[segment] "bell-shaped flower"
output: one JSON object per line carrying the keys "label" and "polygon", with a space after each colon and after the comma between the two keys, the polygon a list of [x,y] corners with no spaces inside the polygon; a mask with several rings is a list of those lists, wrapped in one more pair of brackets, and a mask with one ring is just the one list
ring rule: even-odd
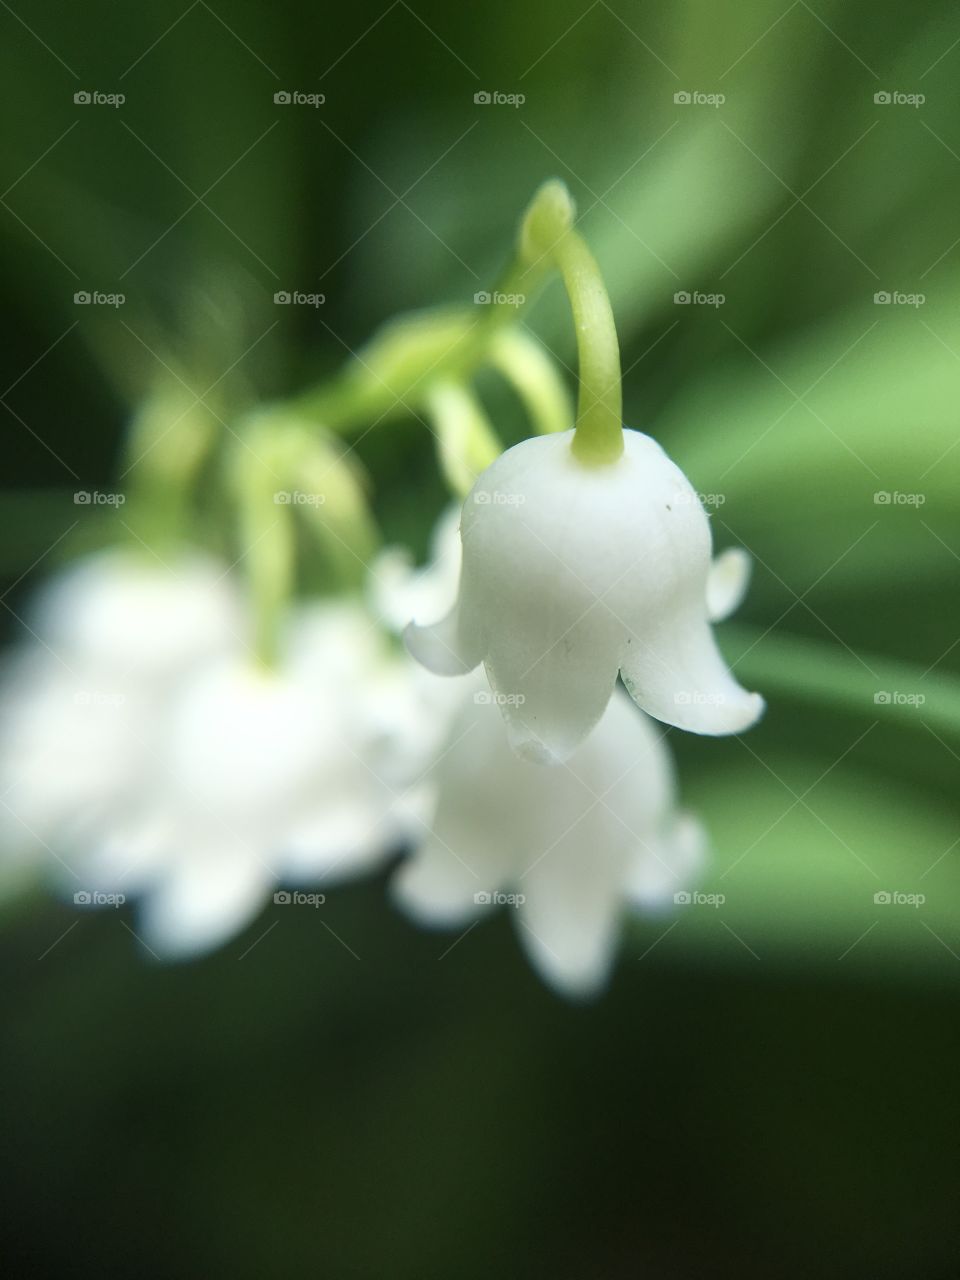
{"label": "bell-shaped flower", "polygon": [[538,973],[561,993],[576,996],[592,995],[604,985],[614,960],[622,915],[629,906],[657,907],[691,884],[704,857],[705,837],[698,821],[676,809],[672,764],[658,727],[635,708],[623,691],[616,690],[593,733],[565,763],[549,769],[514,757],[495,706],[499,699],[474,679],[467,682],[462,705],[436,769],[438,805],[418,844],[396,874],[393,888],[399,905],[420,924],[464,930],[499,906],[513,912],[521,942]]}
{"label": "bell-shaped flower", "polygon": [[398,845],[426,806],[417,778],[438,734],[411,676],[415,664],[392,651],[380,627],[358,602],[325,603],[292,610],[284,625],[277,664],[268,670],[255,662],[245,640],[254,630],[245,601],[222,564],[189,558],[167,569],[116,552],[71,567],[47,586],[32,614],[31,635],[13,657],[0,687],[0,876],[13,883],[44,874],[69,897],[79,892],[81,902],[117,893],[138,904],[137,931],[151,950],[168,955],[192,954],[221,942],[253,918],[276,883],[307,884],[365,871]]}
{"label": "bell-shaped flower", "polygon": [[344,604],[310,606],[292,616],[275,670],[258,668],[244,655],[228,655],[199,666],[173,701],[158,753],[155,786],[134,827],[120,830],[99,850],[95,876],[99,888],[120,887],[143,898],[139,924],[148,945],[169,955],[192,954],[223,942],[259,912],[271,888],[278,883],[317,887],[368,871],[402,842],[422,809],[408,771],[417,767],[418,744],[424,739],[415,706],[380,633],[361,609]]}
{"label": "bell-shaped flower", "polygon": [[47,582],[27,611],[27,640],[8,655],[0,683],[0,804],[0,834],[9,865],[15,855],[47,850],[53,860],[71,859],[74,848],[87,846],[101,822],[128,810],[150,778],[154,732],[178,679],[197,661],[236,645],[243,628],[241,599],[223,565],[194,553],[167,564],[140,554],[114,549],[80,559]]}
{"label": "bell-shaped flower", "polygon": [[619,674],[637,705],[660,721],[701,734],[735,734],[751,726],[763,712],[763,699],[739,686],[716,647],[709,619],[733,608],[746,582],[742,554],[721,561],[711,582],[711,537],[708,518],[690,482],[650,436],[625,430],[622,455],[603,466],[586,463],[573,451],[573,431],[529,439],[503,453],[480,477],[464,503],[460,527],[463,558],[459,597],[453,611],[432,626],[410,625],[405,636],[413,656],[438,675],[464,674],[482,662],[505,718],[513,747],[524,758],[544,763],[567,760],[605,712]]}

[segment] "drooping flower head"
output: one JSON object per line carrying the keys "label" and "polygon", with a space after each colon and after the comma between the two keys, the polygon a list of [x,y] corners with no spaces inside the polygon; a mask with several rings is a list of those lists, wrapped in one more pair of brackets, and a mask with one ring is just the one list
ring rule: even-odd
{"label": "drooping flower head", "polygon": [[[762,698],[739,687],[718,651],[709,625],[708,582],[711,566],[711,537],[707,517],[689,480],[649,436],[622,428],[619,351],[611,308],[593,256],[572,227],[573,207],[563,185],[547,183],[534,203],[520,235],[524,254],[554,260],[570,294],[580,350],[580,387],[576,430],[526,440],[499,456],[479,477],[464,504],[460,528],[463,550],[460,596],[452,612],[432,626],[411,625],[406,640],[415,657],[437,674],[462,674],[482,663],[501,702],[515,750],[530,760],[547,763],[568,759],[605,712],[619,672],[631,696],[644,710],[667,723],[704,734],[737,733],[754,723],[763,710]],[[713,584],[714,606],[726,609],[742,587],[743,561],[727,559]]]}
{"label": "drooping flower head", "polygon": [[[711,539],[708,519],[690,482],[650,437],[624,430],[624,451],[613,464],[585,466],[572,451],[573,431],[525,441],[504,453],[480,478],[464,504],[461,526],[463,560],[459,599],[453,611],[433,626],[410,626],[406,637],[414,656],[438,674],[461,674],[483,662],[491,685],[498,694],[516,751],[534,760],[567,759],[601,717],[620,673],[630,694],[645,711],[666,723],[704,734],[740,733],[762,713],[763,699],[740,688],[717,650],[708,614]],[[725,572],[736,577],[743,563],[725,561]],[[719,596],[723,583],[714,581],[714,596]]]}
{"label": "drooping flower head", "polygon": [[415,781],[437,736],[432,712],[407,676],[414,664],[393,652],[370,613],[355,600],[293,607],[285,614],[275,666],[258,663],[248,643],[255,630],[248,601],[223,563],[189,554],[169,565],[115,550],[79,561],[49,582],[32,612],[32,633],[19,647],[0,680],[0,881],[18,885],[41,874],[81,902],[103,895],[137,901],[137,933],[155,953],[186,956],[219,944],[249,922],[276,883],[315,883],[366,871],[404,839],[421,801]]}
{"label": "drooping flower head", "polygon": [[513,757],[492,694],[477,681],[468,680],[460,711],[452,725],[449,742],[436,767],[439,803],[420,840],[395,877],[394,890],[399,905],[418,922],[438,927],[463,928],[499,906],[514,912],[518,936],[536,970],[564,995],[585,996],[596,993],[606,982],[615,956],[621,918],[629,907],[656,907],[691,885],[705,855],[706,839],[699,822],[676,808],[672,763],[657,727],[633,706],[622,690],[615,693],[593,734],[564,765],[548,769]]}

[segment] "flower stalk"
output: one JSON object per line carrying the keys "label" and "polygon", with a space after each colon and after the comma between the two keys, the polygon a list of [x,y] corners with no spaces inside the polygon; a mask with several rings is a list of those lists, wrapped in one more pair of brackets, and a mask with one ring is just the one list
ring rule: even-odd
{"label": "flower stalk", "polygon": [[521,229],[520,255],[532,259],[531,267],[547,262],[559,269],[573,312],[578,347],[579,389],[575,434],[571,448],[579,460],[586,465],[602,465],[617,461],[623,451],[621,372],[619,346],[611,305],[597,262],[582,237],[573,228],[574,206],[565,185],[557,180],[544,183],[531,205]]}

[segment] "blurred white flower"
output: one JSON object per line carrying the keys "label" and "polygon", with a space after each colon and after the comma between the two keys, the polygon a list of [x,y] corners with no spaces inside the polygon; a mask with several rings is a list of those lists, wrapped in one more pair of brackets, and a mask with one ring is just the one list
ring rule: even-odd
{"label": "blurred white flower", "polygon": [[45,845],[55,859],[88,842],[98,822],[113,820],[135,804],[149,781],[155,726],[178,679],[197,660],[233,645],[243,626],[241,603],[221,564],[198,556],[185,557],[170,567],[134,553],[113,550],[86,557],[57,575],[41,591],[25,623],[31,638],[8,658],[3,674],[0,725],[0,830],[8,855]]}
{"label": "blurred white flower", "polygon": [[392,546],[383,550],[375,560],[370,575],[369,592],[373,609],[391,630],[398,634],[402,633],[412,617],[439,615],[446,612],[456,599],[460,579],[462,558],[459,532],[461,513],[460,504],[451,504],[436,522],[430,541],[430,559],[423,568],[415,568],[411,553],[406,547]]}
{"label": "blurred white flower", "polygon": [[310,606],[294,613],[276,671],[256,668],[246,656],[227,655],[199,667],[174,700],[161,739],[153,793],[135,825],[100,849],[96,860],[97,886],[145,895],[140,922],[148,944],[168,954],[190,953],[216,945],[244,926],[259,911],[269,890],[277,883],[324,884],[371,869],[403,840],[424,805],[412,772],[420,768],[422,744],[429,740],[381,634],[361,607],[346,604]]}
{"label": "blurred white flower", "polygon": [[45,585],[33,609],[34,629],[48,648],[58,655],[65,667],[88,663],[108,674],[146,673],[157,676],[173,674],[202,655],[216,651],[237,640],[246,622],[238,593],[227,568],[214,559],[193,552],[168,565],[144,553],[112,549],[80,559]]}
{"label": "blurred white flower", "polygon": [[[482,474],[464,504],[461,525],[463,563],[459,599],[450,614],[432,626],[411,625],[405,634],[412,654],[430,670],[443,675],[464,674],[482,662],[500,702],[514,749],[527,759],[544,763],[568,759],[604,713],[620,671],[628,692],[646,712],[667,723],[702,734],[737,733],[753,724],[763,711],[763,700],[739,687],[716,648],[707,607],[712,543],[708,519],[692,486],[654,440],[640,433],[624,430],[624,453],[615,463],[586,466],[571,453],[572,432],[528,439],[505,453]],[[726,609],[745,583],[724,587],[722,573],[715,582],[712,608]],[[737,563],[728,559],[724,566],[736,578]]]}
{"label": "blurred white flower", "polygon": [[269,671],[256,664],[245,643],[251,626],[244,603],[221,565],[192,559],[170,570],[116,553],[78,564],[45,589],[35,614],[34,637],[13,660],[1,689],[0,774],[5,865],[32,863],[68,890],[139,898],[138,928],[148,946],[169,955],[194,953],[221,942],[257,913],[272,884],[353,874],[372,866],[401,840],[425,805],[416,778],[438,737],[428,709],[407,676],[413,668],[358,602],[325,603],[292,610],[284,629],[279,666]]}
{"label": "blurred white flower", "polygon": [[605,984],[615,955],[621,917],[626,905],[653,907],[668,902],[695,877],[705,854],[705,837],[699,822],[675,809],[675,787],[670,758],[656,727],[617,689],[593,732],[565,764],[549,768],[517,759],[509,749],[495,697],[472,680],[436,770],[440,800],[416,850],[399,869],[394,882],[396,900],[418,923],[450,928],[464,927],[499,906],[514,911],[519,937],[537,971],[561,993],[578,996],[592,995]]}

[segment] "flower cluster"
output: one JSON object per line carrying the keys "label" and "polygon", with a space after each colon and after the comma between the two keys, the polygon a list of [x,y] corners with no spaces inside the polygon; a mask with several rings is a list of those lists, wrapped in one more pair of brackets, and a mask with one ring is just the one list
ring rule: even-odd
{"label": "flower cluster", "polygon": [[[155,955],[190,956],[223,942],[251,922],[277,885],[310,887],[375,870],[397,855],[391,897],[415,922],[467,932],[494,906],[510,907],[530,962],[557,991],[582,998],[608,981],[624,915],[663,907],[695,880],[706,861],[707,836],[699,821],[681,809],[663,725],[714,736],[742,732],[762,714],[763,699],[739,686],[716,647],[711,625],[737,607],[746,589],[750,560],[735,547],[713,559],[709,521],[691,484],[652,438],[621,426],[619,355],[610,307],[589,250],[573,229],[573,206],[562,184],[547,183],[524,218],[512,280],[527,287],[556,267],[568,287],[580,345],[580,393],[574,430],[551,362],[496,306],[480,326],[460,313],[429,313],[392,326],[324,393],[246,414],[217,474],[228,479],[222,498],[244,540],[235,569],[190,548],[186,495],[213,443],[212,428],[161,399],[136,420],[138,505],[165,553],[115,548],[77,561],[48,584],[0,681],[0,876],[17,881],[45,874],[77,902],[135,900],[137,933]],[[464,502],[438,522],[431,565],[417,571],[403,548],[381,549],[358,470],[334,434],[413,401],[434,423],[443,474]],[[483,363],[498,368],[514,384],[540,434],[502,453],[470,380]],[[296,559],[304,540],[320,552],[333,588],[310,602],[297,590]]]}

